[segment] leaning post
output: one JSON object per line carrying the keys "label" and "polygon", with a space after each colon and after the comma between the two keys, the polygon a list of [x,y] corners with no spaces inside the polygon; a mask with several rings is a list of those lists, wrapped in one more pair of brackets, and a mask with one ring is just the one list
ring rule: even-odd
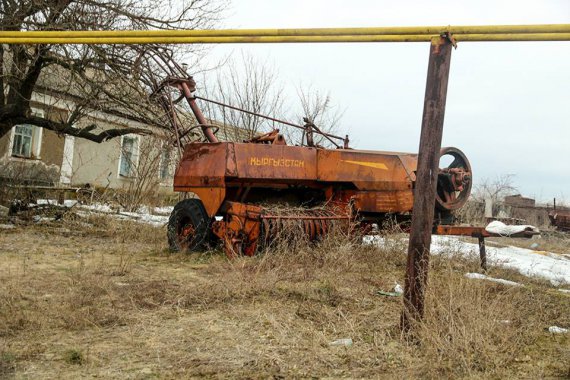
{"label": "leaning post", "polygon": [[429,262],[429,255],[434,216],[435,200],[446,101],[452,46],[452,35],[443,35],[431,39],[423,114],[415,186],[411,230],[409,240],[406,277],[404,295],[404,308],[401,319],[401,329],[406,332],[410,330],[414,321],[420,320],[424,313],[424,302]]}

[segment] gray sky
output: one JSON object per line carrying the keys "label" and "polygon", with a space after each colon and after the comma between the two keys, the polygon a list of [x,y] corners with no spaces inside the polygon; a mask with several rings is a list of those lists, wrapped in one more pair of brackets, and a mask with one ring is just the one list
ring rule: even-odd
{"label": "gray sky", "polygon": [[[570,42],[492,42],[470,43],[464,42],[452,54],[451,69],[443,141],[443,146],[456,146],[466,153],[472,164],[475,180],[506,174],[515,174],[515,184],[524,195],[547,201],[555,197],[570,204]],[[242,50],[274,63],[284,84],[293,91],[300,83],[311,84],[317,89],[330,92],[332,99],[344,109],[341,131],[349,134],[355,148],[417,152],[418,148],[429,47],[429,43],[361,43],[357,44],[279,44],[217,45],[212,50],[211,59],[229,54],[238,54]],[[273,28],[455,25],[570,23],[570,0],[547,0],[409,1],[361,0],[346,1],[328,0],[234,0],[222,27],[229,28]]]}

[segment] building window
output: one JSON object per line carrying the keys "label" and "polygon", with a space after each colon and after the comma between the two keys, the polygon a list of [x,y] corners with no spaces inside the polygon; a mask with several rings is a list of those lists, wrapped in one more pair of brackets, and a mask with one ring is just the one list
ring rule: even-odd
{"label": "building window", "polygon": [[171,154],[171,150],[170,148],[165,146],[161,151],[159,169],[159,177],[162,181],[163,180],[170,178],[170,174]]}
{"label": "building window", "polygon": [[124,136],[123,135],[121,143],[121,153],[119,169],[119,175],[126,177],[132,177],[136,176],[135,169],[138,156],[138,137]]}
{"label": "building window", "polygon": [[32,156],[32,148],[34,127],[31,125],[19,125],[15,127],[14,138],[13,142],[12,151],[12,156],[31,158]]}
{"label": "building window", "polygon": [[[21,124],[13,127],[11,133],[9,140],[9,148],[8,152],[11,152],[11,156],[19,158],[38,159],[40,158],[41,145],[43,128],[28,124]],[[35,109],[33,107],[31,111],[34,116],[44,117],[44,112],[40,109]]]}

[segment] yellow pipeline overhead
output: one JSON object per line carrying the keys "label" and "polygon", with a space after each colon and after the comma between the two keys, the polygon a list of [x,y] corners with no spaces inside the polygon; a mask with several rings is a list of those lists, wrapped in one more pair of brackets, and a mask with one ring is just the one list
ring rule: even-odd
{"label": "yellow pipeline overhead", "polygon": [[[7,38],[0,36],[0,43],[9,44],[191,44],[200,43],[207,44],[214,43],[218,44],[237,43],[331,43],[354,42],[427,42],[438,35],[362,35],[288,36],[240,36],[206,37],[81,37],[74,38],[50,37]],[[570,33],[529,33],[527,34],[453,34],[454,40],[462,42],[495,41],[570,41]]]}
{"label": "yellow pipeline overhead", "polygon": [[46,38],[101,38],[105,37],[120,38],[126,38],[183,37],[187,38],[202,37],[250,37],[273,36],[319,36],[394,35],[438,35],[445,32],[456,34],[532,34],[555,33],[570,33],[570,24],[543,24],[541,25],[491,25],[469,26],[423,26],[401,27],[371,27],[349,28],[304,28],[282,29],[239,29],[205,30],[154,30],[98,31],[29,31],[25,32],[15,31],[0,31],[0,38],[29,38],[33,37]]}
{"label": "yellow pipeline overhead", "polygon": [[457,41],[570,41],[570,24],[552,24],[550,25],[509,25],[398,27],[342,28],[278,29],[257,29],[197,30],[107,31],[0,31],[0,43],[11,44],[172,44],[195,43],[287,43],[310,42],[314,43],[339,42],[419,42],[428,41],[434,37],[446,32],[451,33]]}

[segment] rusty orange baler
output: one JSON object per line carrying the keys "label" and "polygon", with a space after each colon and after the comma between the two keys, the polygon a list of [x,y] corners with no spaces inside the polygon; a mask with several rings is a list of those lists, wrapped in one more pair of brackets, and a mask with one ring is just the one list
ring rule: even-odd
{"label": "rusty orange baler", "polygon": [[[254,255],[259,244],[269,240],[283,224],[292,221],[299,224],[309,239],[315,239],[328,232],[336,221],[356,222],[364,228],[376,223],[380,225],[389,215],[403,219],[409,218],[412,211],[417,155],[409,153],[357,150],[348,147],[348,139],[325,133],[308,120],[303,127],[303,143],[299,146],[288,145],[284,137],[277,129],[244,142],[219,142],[196,104],[196,99],[204,99],[193,96],[195,84],[192,78],[169,79],[163,83],[178,88],[190,106],[205,137],[206,142],[190,142],[186,144],[174,178],[174,190],[180,192],[194,193],[197,197],[183,200],[175,206],[169,221],[168,236],[171,250],[199,250],[213,237],[221,239],[228,255]],[[452,162],[438,173],[436,214],[440,223],[450,222],[452,212],[464,205],[471,191],[471,167],[465,155],[457,148],[443,148],[441,154],[452,156]],[[314,135],[321,135],[332,141],[336,148],[325,148],[314,143]],[[289,213],[274,213],[271,206],[276,204],[291,208]],[[338,145],[333,139],[342,141]]]}

